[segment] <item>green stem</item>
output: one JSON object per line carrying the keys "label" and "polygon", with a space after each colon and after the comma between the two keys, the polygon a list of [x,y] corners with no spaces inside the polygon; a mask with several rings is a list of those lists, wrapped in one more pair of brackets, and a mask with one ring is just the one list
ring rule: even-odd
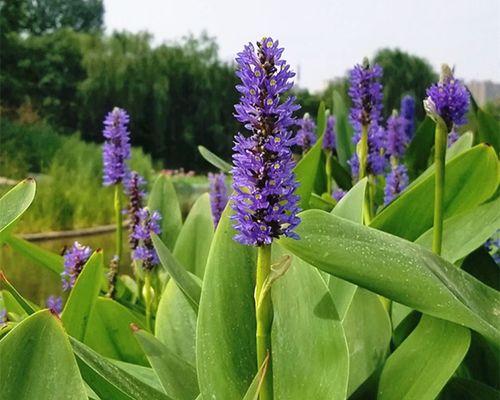
{"label": "green stem", "polygon": [[332,162],[331,157],[332,159],[332,152],[327,150],[326,155],[326,162],[325,167],[327,182],[327,193],[330,197],[332,194]]}
{"label": "green stem", "polygon": [[152,332],[151,317],[151,274],[149,271],[145,271],[143,292],[145,304],[146,320],[146,328],[151,332]]}
{"label": "green stem", "polygon": [[122,205],[121,188],[121,184],[115,184],[115,192],[114,205],[115,209],[116,231],[116,255],[118,259],[118,269],[122,259],[122,238],[123,234],[122,223]]}
{"label": "green stem", "polygon": [[441,255],[443,228],[443,203],[445,179],[445,160],[447,140],[447,130],[443,123],[438,122],[436,125],[435,134],[435,185],[434,208],[433,238],[432,249],[434,253]]}
{"label": "green stem", "polygon": [[[367,170],[368,148],[368,126],[363,125],[360,140],[357,146],[357,153],[359,161],[359,180],[360,180],[367,176]],[[370,186],[370,181],[368,181],[367,186],[367,194],[365,197],[363,205],[363,217],[365,225],[369,224],[371,220],[371,215],[372,215],[370,203],[370,196],[371,190]]]}
{"label": "green stem", "polygon": [[[271,269],[271,245],[266,245],[258,247],[255,296],[256,306],[256,323],[257,321],[256,334],[257,357],[258,369],[262,365],[267,355],[271,353],[271,330],[273,314],[271,296],[270,292],[259,302],[262,289],[266,281],[269,277]],[[259,400],[272,400],[273,396],[271,361],[269,361],[268,369],[261,387],[259,396]]]}

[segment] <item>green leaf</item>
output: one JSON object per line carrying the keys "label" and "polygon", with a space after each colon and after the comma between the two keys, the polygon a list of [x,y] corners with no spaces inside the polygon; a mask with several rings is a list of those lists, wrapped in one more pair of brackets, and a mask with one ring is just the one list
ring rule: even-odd
{"label": "green leaf", "polygon": [[148,201],[148,207],[151,211],[156,210],[161,214],[161,233],[160,237],[169,249],[173,249],[182,226],[182,218],[181,211],[176,192],[174,187],[169,177],[164,174],[160,174],[154,183]]}
{"label": "green leaf", "polygon": [[497,390],[480,382],[460,377],[453,377],[440,395],[440,400],[498,400],[500,399],[500,391]]}
{"label": "green leaf", "polygon": [[16,301],[21,308],[29,315],[33,314],[37,310],[26,300],[24,298],[14,287],[7,279],[3,272],[0,270],[0,288],[5,288],[7,292],[9,292]]}
{"label": "green leaf", "polygon": [[197,315],[185,296],[174,281],[170,280],[167,284],[161,297],[156,316],[155,335],[159,340],[171,350],[189,363],[195,365],[196,361],[196,329]]}
{"label": "green leaf", "polygon": [[[486,201],[496,190],[498,183],[498,162],[496,154],[491,147],[481,144],[452,159],[446,163],[446,173],[444,195],[444,218],[448,218],[455,214],[469,210]],[[433,225],[434,173],[416,185],[406,190],[375,217],[370,226],[410,240],[416,239]]]}
{"label": "green leaf", "polygon": [[205,193],[199,197],[192,207],[180,232],[173,251],[173,256],[190,272],[202,279],[203,277],[209,250],[214,232],[214,227],[211,212],[209,194]]}
{"label": "green leaf", "polygon": [[198,146],[198,150],[202,157],[211,164],[216,167],[223,172],[228,173],[230,173],[232,168],[231,164],[226,162],[221,158],[219,157],[203,146],[199,145],[201,146]]}
{"label": "green leaf", "polygon": [[99,249],[93,254],[85,264],[71,291],[61,316],[61,319],[68,334],[79,340],[83,340],[87,331],[89,319],[100,291],[103,278],[103,251]]}
{"label": "green leaf", "polygon": [[392,235],[357,224],[318,210],[309,210],[300,214],[302,221],[296,231],[302,240],[283,239],[279,241],[284,247],[310,264],[322,270],[363,287],[422,312],[466,326],[477,331],[496,343],[500,345],[500,317],[497,310],[500,306],[500,297],[498,292],[485,285],[447,261],[418,245]]}
{"label": "green leaf", "polygon": [[196,312],[199,306],[201,291],[201,284],[199,280],[196,276],[191,274],[176,260],[167,247],[160,239],[159,237],[153,234],[152,237],[153,244],[162,265],[173,279],[189,301]]}
{"label": "green leaf", "polygon": [[325,102],[321,101],[318,108],[316,122],[316,137],[321,138],[326,128],[326,113]]}
{"label": "green leaf", "polygon": [[491,115],[478,108],[476,115],[477,116],[478,130],[478,137],[481,142],[488,143],[493,146],[497,155],[500,151],[500,125],[498,121]]}
{"label": "green leaf", "polygon": [[110,362],[147,385],[161,392],[164,390],[159,380],[157,375],[152,368],[134,364],[124,362],[118,360],[108,359],[109,363]]}
{"label": "green leaf", "polygon": [[82,375],[86,382],[102,399],[125,400],[169,400],[169,397],[126,372],[122,369],[108,361],[99,354],[70,336],[70,341]]}
{"label": "green leaf", "polygon": [[[345,398],[348,375],[348,351],[343,329],[328,288],[318,271],[308,267],[306,263],[294,256],[291,265],[286,273],[273,284],[271,292],[274,312],[272,332],[272,359],[274,394],[275,399],[297,400],[308,399],[328,399]],[[278,259],[287,253],[278,246],[273,246],[273,259]],[[297,370],[303,376],[308,379],[297,379]]]}
{"label": "green leaf", "polygon": [[347,395],[349,396],[369,378],[377,369],[381,367],[389,352],[389,348],[392,332],[392,326],[388,315],[379,297],[371,292],[358,288],[343,321],[343,325],[347,341],[347,346],[349,350],[349,379]]}
{"label": "green leaf", "polygon": [[53,272],[59,276],[63,269],[63,257],[31,243],[25,240],[12,235],[7,235],[5,241],[12,249],[38,264]]}
{"label": "green leaf", "polygon": [[136,330],[134,334],[145,353],[153,369],[157,374],[166,393],[177,399],[194,399],[199,393],[195,367],[187,362],[171,351],[153,336],[148,332],[141,330]]}
{"label": "green leaf", "polygon": [[432,147],[434,143],[434,134],[435,124],[430,118],[426,116],[423,122],[418,126],[413,139],[410,144],[406,153],[406,164],[407,164],[412,177],[418,176],[421,171],[425,170],[429,159]]}
{"label": "green leaf", "polygon": [[[6,312],[11,314],[15,314],[20,317],[23,318],[29,315],[23,307],[9,291],[5,290],[0,290],[0,309],[5,308]],[[30,305],[26,303],[28,306]]]}
{"label": "green leaf", "polygon": [[417,399],[426,400],[434,400],[446,383],[451,377],[463,359],[469,347],[470,341],[470,332],[467,328],[442,320],[424,315],[416,329],[409,336],[388,359],[382,372],[379,385],[378,399],[383,400]]}
{"label": "green leaf", "polygon": [[328,212],[332,210],[335,204],[332,200],[325,197],[321,197],[314,193],[312,193],[310,198],[309,205],[308,209],[312,208],[315,209],[320,209]]}
{"label": "green leaf", "polygon": [[344,168],[349,168],[347,161],[351,159],[354,149],[352,142],[353,129],[348,120],[348,111],[344,103],[341,95],[337,91],[333,91],[333,111],[336,118],[336,131],[337,129],[336,142],[337,154],[339,162]]}
{"label": "green leaf", "polygon": [[88,324],[91,329],[87,329],[85,337],[84,343],[99,353],[103,356],[141,365],[149,365],[142,350],[138,344],[130,329],[130,324],[133,323],[143,328],[145,324],[138,317],[125,307],[111,299],[99,297],[96,302]]}
{"label": "green leaf", "polygon": [[[444,241],[443,246],[442,257],[453,263],[461,259],[473,251],[480,246],[500,228],[500,196],[498,198],[466,212],[454,216],[444,221],[443,234]],[[432,247],[432,241],[433,229],[431,228],[417,239],[416,242],[429,249]]]}
{"label": "green leaf", "polygon": [[339,187],[343,189],[348,190],[352,187],[352,178],[350,172],[346,169],[339,163],[335,157],[331,157],[332,169],[332,176],[335,181]]}
{"label": "green leaf", "polygon": [[2,366],[0,370],[0,398],[4,399],[49,400],[62,400],[87,399],[86,391],[68,341],[60,323],[49,311],[45,310],[35,313],[21,322],[0,341],[0,358]]}
{"label": "green leaf", "polygon": [[322,155],[321,142],[321,136],[316,143],[303,157],[297,164],[294,169],[294,170],[299,186],[296,191],[296,194],[300,196],[300,207],[303,209],[307,209],[309,205],[309,201],[314,187],[316,176],[316,172],[320,167],[321,153]]}
{"label": "green leaf", "polygon": [[[259,369],[242,400],[258,400],[259,393],[263,382],[265,377],[268,370],[269,355],[268,355]],[[201,394],[200,397],[201,400]]]}
{"label": "green leaf", "polygon": [[16,221],[18,220],[31,204],[34,199],[36,190],[36,184],[34,178],[29,178],[22,181],[0,198],[0,210],[2,210],[0,214],[0,234],[8,228]]}
{"label": "green leaf", "polygon": [[255,340],[255,331],[256,327],[254,301],[254,273],[256,262],[256,253],[255,248],[238,244],[232,239],[235,234],[229,216],[231,211],[228,205],[218,225],[209,254],[205,273],[198,317],[197,336],[197,362],[198,378],[202,397],[208,399],[238,399],[244,396],[257,371]]}

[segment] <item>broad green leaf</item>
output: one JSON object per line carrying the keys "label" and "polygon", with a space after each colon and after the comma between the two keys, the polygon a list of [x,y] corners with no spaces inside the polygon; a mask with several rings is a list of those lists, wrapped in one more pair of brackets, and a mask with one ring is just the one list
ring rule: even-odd
{"label": "broad green leaf", "polygon": [[321,101],[318,108],[316,122],[316,137],[321,138],[325,130],[326,126],[326,113],[325,102]]}
{"label": "broad green leaf", "polygon": [[204,278],[197,325],[197,362],[198,378],[202,397],[208,399],[239,399],[244,396],[257,371],[255,339],[254,278],[253,278],[256,262],[256,253],[253,247],[240,245],[232,239],[235,234],[229,216],[231,212],[229,205],[224,212],[217,228],[210,251]]}
{"label": "broad green leaf", "polygon": [[163,392],[163,388],[156,374],[152,368],[134,364],[112,359],[108,359],[106,360],[117,366],[129,374],[133,376],[147,385],[152,387],[158,391]]}
{"label": "broad green leaf", "polygon": [[294,169],[294,170],[299,186],[296,191],[296,194],[300,196],[300,207],[303,209],[307,209],[309,205],[309,201],[313,190],[316,178],[316,173],[320,167],[320,163],[322,152],[321,146],[322,136],[321,136],[316,143],[304,156],[297,164]]}
{"label": "broad green leaf", "polygon": [[423,122],[418,127],[406,153],[406,163],[412,178],[420,174],[420,172],[426,169],[434,141],[434,136],[435,124],[430,118],[426,116]]}
{"label": "broad green leaf", "polygon": [[103,278],[103,255],[102,250],[97,250],[89,259],[84,266],[71,291],[61,316],[61,319],[68,334],[79,340],[83,340],[87,331],[89,319],[100,291]]}
{"label": "broad green leaf", "polygon": [[211,212],[209,194],[205,193],[198,198],[191,209],[180,232],[173,251],[173,255],[179,262],[183,266],[190,272],[202,279],[214,231],[214,227]]}
{"label": "broad green leaf", "polygon": [[349,350],[349,379],[347,395],[349,396],[379,368],[383,365],[383,363],[389,352],[389,348],[392,332],[392,328],[390,320],[386,310],[378,296],[365,290],[358,288],[351,303],[344,320],[343,325],[347,341],[347,346]]}
{"label": "broad green leaf", "polygon": [[[15,315],[23,318],[29,315],[23,307],[9,291],[5,290],[0,290],[0,310],[4,308],[9,314],[15,314]],[[27,306],[30,307],[29,304],[26,303]]]}
{"label": "broad green leaf", "polygon": [[177,399],[194,399],[199,393],[195,367],[184,360],[170,350],[151,334],[143,330],[135,330],[135,336],[145,353],[153,369],[156,373],[166,393]]}
{"label": "broad green leaf", "polygon": [[155,249],[162,265],[173,279],[189,301],[196,312],[199,306],[201,291],[201,284],[199,279],[194,275],[189,273],[175,258],[165,244],[161,241],[159,237],[153,234],[152,239]]}
{"label": "broad green leaf", "polygon": [[111,299],[99,297],[96,302],[88,324],[91,328],[87,330],[85,337],[84,343],[103,356],[141,365],[148,365],[145,355],[138,344],[130,329],[130,324],[133,323],[142,328],[144,327],[143,321],[125,307]]}
{"label": "broad green leaf", "polygon": [[34,178],[29,178],[22,181],[0,198],[0,234],[8,228],[26,211],[34,199],[36,190],[36,184]]}
{"label": "broad green leaf", "polygon": [[0,398],[5,399],[34,400],[73,400],[87,399],[86,391],[66,335],[59,321],[47,310],[35,313],[21,322],[0,341],[0,358],[1,362],[0,375]]}
{"label": "broad green leaf", "polygon": [[348,120],[348,111],[341,96],[337,91],[333,91],[333,111],[336,118],[336,147],[339,163],[345,168],[349,168],[347,161],[351,159],[354,149],[352,141],[353,129]]}
{"label": "broad green leaf", "polygon": [[155,331],[155,336],[165,345],[171,350],[189,363],[195,365],[196,361],[196,327],[197,317],[195,312],[185,296],[174,281],[170,280],[167,284],[161,297],[156,316]]}
{"label": "broad green leaf", "polygon": [[69,338],[82,375],[86,382],[94,391],[98,395],[103,399],[124,400],[171,400],[168,396],[143,382],[107,360],[87,346],[71,337]]}
{"label": "broad green leaf", "polygon": [[182,226],[182,217],[179,203],[175,189],[169,177],[164,174],[160,174],[154,183],[148,201],[148,206],[150,210],[157,210],[161,215],[161,233],[160,237],[169,249],[173,249]]}
{"label": "broad green leaf", "polygon": [[345,190],[349,190],[352,186],[352,178],[350,172],[339,163],[335,157],[331,157],[332,169],[332,176],[338,186]]}
{"label": "broad green leaf", "polygon": [[[401,318],[398,322],[398,325],[394,324],[393,338],[392,339],[393,343],[396,348],[400,346],[404,341],[414,330],[417,326],[419,322],[421,317],[421,313],[410,309],[406,315]],[[394,310],[394,306],[399,303],[393,303],[392,306],[391,311]],[[395,320],[394,316],[394,312],[392,312],[392,317],[393,321]]]}
{"label": "broad green leaf", "polygon": [[20,307],[29,315],[33,314],[36,310],[35,309],[14,287],[7,279],[3,272],[0,270],[0,288],[5,288],[6,291],[10,293]]}
{"label": "broad green leaf", "polygon": [[310,208],[316,209],[320,209],[328,212],[332,210],[335,204],[332,200],[325,197],[321,197],[314,193],[312,193],[310,198],[308,210]]}
{"label": "broad green leaf", "polygon": [[[267,356],[259,369],[242,400],[258,400],[259,393],[268,369],[269,356]],[[200,397],[201,400],[201,394]]]}
{"label": "broad green leaf", "polygon": [[[444,218],[448,218],[456,214],[472,209],[490,198],[497,188],[498,184],[498,162],[497,157],[493,149],[487,145],[481,144],[453,158],[446,163],[446,173],[444,195]],[[433,226],[433,219],[434,174],[431,174],[417,185],[406,190],[375,217],[370,226],[413,241]]]}
{"label": "broad green leaf", "polygon": [[[307,266],[305,262],[294,256],[288,271],[274,283],[271,290],[274,313],[272,332],[272,363],[274,394],[276,400],[328,399],[345,398],[347,388],[348,370],[348,352],[344,332],[328,288],[318,271]],[[273,259],[276,261],[286,253],[278,246],[273,246]],[[305,379],[297,379],[298,370]]]}
{"label": "broad green leaf", "polygon": [[497,264],[485,247],[481,246],[466,257],[461,264],[461,268],[472,275],[477,279],[489,286],[497,290],[500,290],[500,270]]}
{"label": "broad green leaf", "polygon": [[203,146],[199,145],[198,148],[199,153],[201,154],[204,159],[214,166],[221,170],[222,172],[229,173],[231,172],[232,167],[230,163],[228,163],[218,156]]}
{"label": "broad green leaf", "polygon": [[500,306],[500,297],[498,292],[483,284],[470,275],[438,256],[418,245],[392,235],[357,224],[318,210],[309,210],[300,214],[302,221],[296,231],[302,240],[283,239],[279,241],[284,247],[310,264],[324,271],[368,289],[385,297],[401,303],[422,312],[466,326],[479,332],[500,346],[500,316],[497,311]]}
{"label": "broad green leaf", "polygon": [[500,400],[500,391],[488,386],[481,382],[459,377],[454,377],[449,382],[443,391],[440,395],[440,400],[484,400],[486,399],[491,400]]}
{"label": "broad green leaf", "polygon": [[51,252],[45,249],[13,235],[9,235],[5,238],[5,242],[17,252],[58,275],[58,277],[63,270],[63,257],[57,254]]}
{"label": "broad green leaf", "polygon": [[[443,236],[444,242],[443,246],[442,257],[453,263],[466,256],[480,246],[500,228],[500,196],[498,198],[464,213],[452,216],[444,221]],[[428,249],[432,248],[432,241],[433,229],[431,228],[415,241]]]}
{"label": "broad green leaf", "polygon": [[383,400],[419,399],[424,400],[431,400],[435,398],[451,377],[463,359],[469,347],[470,341],[470,332],[467,328],[439,319],[424,315],[416,329],[409,336],[388,359],[382,372],[379,385],[378,399]]}
{"label": "broad green leaf", "polygon": [[491,115],[478,108],[476,115],[477,116],[478,130],[478,136],[480,141],[492,145],[497,153],[500,152],[500,123]]}

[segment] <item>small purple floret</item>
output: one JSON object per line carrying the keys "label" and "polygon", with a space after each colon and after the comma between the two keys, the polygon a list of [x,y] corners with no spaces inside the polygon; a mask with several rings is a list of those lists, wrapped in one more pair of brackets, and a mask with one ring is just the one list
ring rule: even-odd
{"label": "small purple floret", "polygon": [[296,138],[297,143],[302,149],[303,153],[306,153],[316,142],[317,138],[315,132],[316,126],[314,122],[310,116],[306,113],[303,118],[298,121],[300,128],[297,133]]}
{"label": "small purple floret", "polygon": [[453,128],[449,134],[448,133],[447,140],[447,147],[449,147],[455,143],[459,138],[459,136],[456,130],[454,129]]}
{"label": "small purple floret", "polygon": [[403,164],[393,166],[386,178],[386,184],[384,194],[384,204],[387,205],[392,201],[408,186],[409,180],[407,170]]}
{"label": "small purple floret", "polygon": [[64,255],[64,270],[61,274],[62,282],[62,287],[64,291],[70,290],[74,285],[85,264],[89,258],[92,252],[90,247],[81,245],[79,242],[75,241],[72,247],[67,250]]}
{"label": "small purple floret", "polygon": [[348,193],[343,190],[339,188],[338,188],[333,191],[332,196],[337,202],[341,200],[341,199]]}
{"label": "small purple floret", "polygon": [[224,173],[220,173],[214,174],[210,173],[208,174],[210,189],[210,197],[212,216],[215,228],[217,226],[222,214],[227,204],[228,200],[227,188],[225,181],[226,178]]}
{"label": "small purple floret", "polygon": [[104,121],[104,126],[103,135],[105,139],[103,147],[103,162],[104,166],[103,173],[103,182],[104,186],[108,186],[120,183],[127,178],[128,168],[125,162],[131,157],[131,148],[129,136],[129,132],[127,126],[129,122],[129,116],[125,110],[115,107],[106,117]]}
{"label": "small purple floret", "polygon": [[294,229],[300,221],[297,215],[299,197],[294,193],[298,185],[293,172],[294,164],[291,148],[296,142],[290,130],[295,123],[293,114],[299,107],[292,96],[283,101],[282,97],[293,85],[292,79],[295,74],[290,71],[290,67],[281,57],[284,49],[279,47],[279,43],[269,38],[263,38],[255,48],[253,44],[248,44],[236,59],[238,66],[237,75],[241,80],[241,84],[236,87],[241,94],[240,103],[235,106],[237,120],[243,124],[250,133],[249,138],[239,133],[235,137],[233,161],[233,188],[235,192],[231,199],[235,213],[232,217],[237,234],[234,239],[241,244],[259,246],[270,244],[274,238],[282,236],[297,238]]}
{"label": "small purple floret", "polygon": [[336,120],[334,116],[329,115],[326,122],[326,126],[323,138],[322,147],[325,151],[335,152],[336,148],[336,132],[335,128]]}
{"label": "small purple floret", "polygon": [[62,298],[59,296],[57,296],[52,295],[47,298],[46,302],[46,306],[52,314],[57,315],[59,315],[62,311]]}

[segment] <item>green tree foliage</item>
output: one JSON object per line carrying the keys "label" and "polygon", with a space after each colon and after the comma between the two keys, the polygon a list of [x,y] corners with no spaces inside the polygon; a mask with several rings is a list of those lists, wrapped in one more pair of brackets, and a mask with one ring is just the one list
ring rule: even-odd
{"label": "green tree foliage", "polygon": [[388,116],[393,109],[399,109],[402,96],[406,94],[412,94],[416,100],[416,114],[418,119],[424,118],[424,111],[420,99],[425,98],[425,91],[432,83],[437,81],[437,76],[430,65],[425,59],[411,55],[398,49],[381,49],[376,54],[373,61],[381,65],[384,71],[382,82],[384,86],[384,106],[385,112]]}

